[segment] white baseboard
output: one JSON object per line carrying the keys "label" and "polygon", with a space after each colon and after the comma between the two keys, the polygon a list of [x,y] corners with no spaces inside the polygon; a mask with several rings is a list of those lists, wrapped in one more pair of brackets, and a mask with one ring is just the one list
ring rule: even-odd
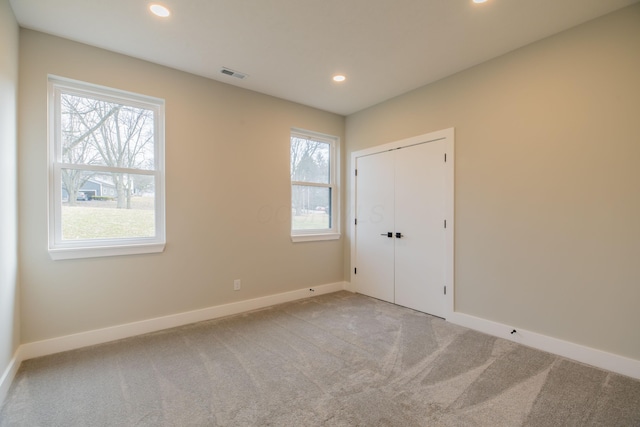
{"label": "white baseboard", "polygon": [[4,401],[15,376],[22,361],[20,350],[18,349],[9,364],[0,378],[0,408]]}
{"label": "white baseboard", "polygon": [[[488,320],[461,313],[456,312],[447,317],[447,321],[494,336],[502,338],[586,364],[634,378],[640,380],[640,360],[632,359],[544,335]],[[515,333],[510,333],[515,329]]]}
{"label": "white baseboard", "polygon": [[344,290],[354,293],[356,293],[356,290],[354,285],[350,282],[344,282]]}
{"label": "white baseboard", "polygon": [[[337,282],[329,284],[308,288],[217,306],[95,330],[34,342],[22,344],[15,353],[14,357],[0,379],[0,406],[3,401],[22,361],[33,358],[103,343],[170,328],[245,312],[305,298],[344,290],[355,292],[350,282]],[[507,325],[457,312],[448,316],[447,321],[485,333],[587,364],[634,378],[640,379],[640,361],[609,353],[518,328],[516,333],[510,334],[514,328]]]}
{"label": "white baseboard", "polygon": [[19,351],[22,360],[24,360],[112,341],[198,322],[241,313],[295,300],[340,291],[346,287],[344,281],[312,287],[313,291],[308,288],[247,300],[161,317],[95,330],[24,344],[20,346]]}
{"label": "white baseboard", "polygon": [[59,337],[20,345],[13,358],[0,379],[0,405],[2,405],[22,361],[34,358],[71,350],[171,328],[245,312],[305,298],[344,290],[347,282],[337,282],[328,284],[242,301],[156,318]]}

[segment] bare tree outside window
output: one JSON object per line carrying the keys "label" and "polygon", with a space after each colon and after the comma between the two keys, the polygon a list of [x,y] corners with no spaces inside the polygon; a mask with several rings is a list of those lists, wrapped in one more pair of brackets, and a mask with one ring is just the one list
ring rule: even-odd
{"label": "bare tree outside window", "polygon": [[[93,105],[85,98],[63,94],[61,98],[61,108],[62,158],[64,162],[72,164],[95,164],[97,152],[91,149],[92,136],[115,111],[110,112],[95,123],[87,121],[93,110]],[[72,206],[77,204],[79,190],[92,175],[83,174],[80,170],[64,169],[62,173],[62,184],[68,195],[68,203]]]}
{"label": "bare tree outside window", "polygon": [[[50,161],[53,180],[50,193],[50,253],[59,253],[67,256],[69,248],[117,247],[128,253],[139,253],[141,245],[149,245],[150,251],[155,251],[164,246],[164,173],[163,168],[164,138],[164,101],[139,95],[51,77],[50,91],[52,135],[50,142]],[[92,249],[91,256],[101,252],[111,255],[117,252]],[[128,252],[124,249],[128,244],[137,246]]]}
{"label": "bare tree outside window", "polygon": [[333,230],[333,202],[333,174],[332,169],[333,141],[292,133],[291,138],[290,166],[292,189],[292,232],[313,230],[323,232]]}
{"label": "bare tree outside window", "polygon": [[[154,157],[154,142],[153,111],[95,99],[67,94],[61,94],[61,108],[63,135],[62,154],[65,161],[76,164],[101,165],[117,168],[136,169],[152,169]],[[131,208],[131,198],[134,185],[130,175],[122,173],[112,173],[112,179],[117,191],[117,208]],[[64,170],[63,185],[69,194],[69,205],[76,204],[78,191],[90,176],[75,170]]]}

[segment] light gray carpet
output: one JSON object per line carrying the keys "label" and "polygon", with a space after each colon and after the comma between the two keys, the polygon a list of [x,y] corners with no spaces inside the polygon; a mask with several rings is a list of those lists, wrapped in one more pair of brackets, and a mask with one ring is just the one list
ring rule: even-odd
{"label": "light gray carpet", "polygon": [[359,295],[343,292],[302,300],[246,314],[201,323],[23,362],[0,414],[0,426],[404,426],[640,426],[640,381],[586,366],[501,339],[478,333],[421,313]]}

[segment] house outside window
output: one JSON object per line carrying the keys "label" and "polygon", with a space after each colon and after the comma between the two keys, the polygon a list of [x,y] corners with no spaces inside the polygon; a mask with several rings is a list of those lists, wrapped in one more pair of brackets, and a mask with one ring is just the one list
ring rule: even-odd
{"label": "house outside window", "polygon": [[292,129],[290,140],[291,208],[291,234],[293,242],[304,241],[339,239],[339,212],[338,203],[339,199],[337,178],[338,172],[338,138],[304,130]]}
{"label": "house outside window", "polygon": [[164,100],[57,77],[49,76],[49,254],[54,259],[64,259],[161,252],[165,244],[164,167]]}

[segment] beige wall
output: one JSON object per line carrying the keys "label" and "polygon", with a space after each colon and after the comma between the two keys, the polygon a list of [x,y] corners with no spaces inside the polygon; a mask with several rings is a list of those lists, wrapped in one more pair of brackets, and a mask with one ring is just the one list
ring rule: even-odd
{"label": "beige wall", "polygon": [[[22,342],[29,342],[308,287],[343,281],[343,241],[295,243],[290,242],[289,131],[295,127],[343,137],[344,125],[343,117],[37,32],[22,29],[20,33],[20,103],[19,118],[20,138],[19,161],[20,183],[20,247],[22,299]],[[61,261],[51,261],[47,252],[47,181],[46,86],[48,73],[166,99],[166,160],[167,248],[162,254]],[[233,281],[236,277],[242,280],[242,291],[233,292]]]}
{"label": "beige wall", "polygon": [[640,105],[640,5],[635,5],[539,42],[348,117],[347,122],[347,159],[353,151],[445,128],[455,127],[455,310],[631,358],[640,360]]}
{"label": "beige wall", "polygon": [[[348,241],[291,244],[289,239],[288,132],[292,126],[344,137],[345,123],[342,117],[29,30],[20,31],[19,187],[22,342],[34,341],[342,280],[349,276]],[[640,5],[635,5],[348,117],[343,162],[356,150],[448,127],[456,128],[456,310],[640,360],[640,283],[640,222],[640,167],[640,78]],[[46,78],[49,73],[163,98],[167,107],[167,249],[163,254],[53,262],[48,258],[46,236]],[[6,0],[0,0],[3,16],[0,52],[10,63],[0,66],[0,79],[15,87],[15,24]],[[18,324],[3,308],[0,329],[0,370],[17,346]],[[1,160],[10,159],[15,132],[4,125],[12,100],[2,94]],[[3,169],[0,181],[4,206],[15,186],[15,174]],[[0,231],[10,237],[16,222],[4,208],[0,214]],[[15,277],[0,277],[0,290],[15,292]],[[234,277],[244,280],[241,292],[231,290]],[[9,258],[0,257],[2,271],[16,263]]]}
{"label": "beige wall", "polygon": [[8,0],[0,0],[0,379],[7,368],[19,344],[20,338],[18,289],[17,230],[17,122],[18,60],[18,26]]}

